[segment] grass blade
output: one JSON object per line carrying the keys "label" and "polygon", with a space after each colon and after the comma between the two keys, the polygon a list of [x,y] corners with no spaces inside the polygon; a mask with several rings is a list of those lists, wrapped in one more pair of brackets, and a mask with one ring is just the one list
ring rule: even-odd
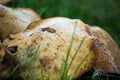
{"label": "grass blade", "polygon": [[79,65],[78,65],[73,74],[71,74],[68,80],[74,79],[73,78],[74,76],[83,63],[88,57],[90,55],[91,51],[84,57],[84,58]]}
{"label": "grass blade", "polygon": [[72,64],[75,58],[81,47],[85,39],[85,36],[81,42],[80,42],[79,46],[74,55],[68,67],[67,72],[68,74],[68,71]]}
{"label": "grass blade", "polygon": [[66,72],[68,59],[72,48],[74,38],[76,27],[77,22],[76,21],[75,26],[72,36],[70,44],[68,48],[67,54],[65,62],[64,69],[62,74],[61,79],[62,80],[66,78],[67,74]]}

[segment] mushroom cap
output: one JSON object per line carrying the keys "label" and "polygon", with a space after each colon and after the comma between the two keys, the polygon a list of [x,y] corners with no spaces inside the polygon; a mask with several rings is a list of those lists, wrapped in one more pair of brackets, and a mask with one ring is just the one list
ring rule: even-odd
{"label": "mushroom cap", "polygon": [[[4,40],[3,44],[8,47],[16,45],[18,46],[16,53],[17,59],[19,59],[19,62],[23,62],[24,61],[20,58],[26,57],[29,53],[30,49],[36,49],[39,45],[40,47],[40,49],[39,49],[37,54],[33,60],[30,60],[31,63],[32,61],[33,67],[34,68],[32,68],[34,72],[30,73],[35,75],[38,77],[40,77],[40,73],[41,69],[43,69],[45,73],[51,76],[52,80],[56,80],[57,77],[61,75],[63,70],[62,67],[64,63],[63,59],[66,59],[66,57],[68,53],[68,49],[70,45],[73,33],[74,35],[73,42],[72,46],[70,50],[70,54],[68,59],[67,66],[67,68],[73,58],[74,55],[77,50],[78,50],[78,54],[77,52],[75,59],[74,58],[73,62],[68,71],[67,76],[69,76],[74,73],[74,72],[79,64],[83,61],[83,62],[76,73],[75,72],[74,78],[75,78],[81,75],[87,71],[92,67],[92,65],[94,58],[94,54],[91,50],[92,45],[93,45],[96,38],[95,37],[90,35],[89,31],[89,27],[80,20],[76,19],[60,18],[56,17],[58,18],[55,18],[47,19],[35,22],[30,25],[27,30],[19,33],[10,35],[10,37],[5,40]],[[21,75],[25,77],[23,78],[27,78],[24,76],[28,70],[29,73],[29,71],[31,72],[28,67],[22,72],[21,71]],[[78,48],[80,45],[80,43],[83,41],[82,45],[81,45],[80,49]],[[32,76],[27,76],[28,79],[28,77],[30,78]],[[86,55],[88,57],[85,59]],[[40,67],[42,66],[43,68]],[[84,41],[82,40],[84,39]]]}
{"label": "mushroom cap", "polygon": [[20,8],[14,9],[6,7],[7,6],[0,5],[0,39],[4,40],[5,38],[9,36],[9,34],[13,34],[18,32],[23,31],[27,28],[29,24],[35,21],[40,20],[40,18],[33,10],[29,9]]}
{"label": "mushroom cap", "polygon": [[90,28],[92,35],[97,37],[97,40],[95,41],[94,48],[98,47],[102,42],[103,45],[98,48],[94,50],[95,55],[95,59],[93,67],[97,70],[105,73],[115,73],[120,74],[120,50],[117,44],[116,43],[108,33],[99,27],[95,26],[96,27],[91,27],[91,30]]}

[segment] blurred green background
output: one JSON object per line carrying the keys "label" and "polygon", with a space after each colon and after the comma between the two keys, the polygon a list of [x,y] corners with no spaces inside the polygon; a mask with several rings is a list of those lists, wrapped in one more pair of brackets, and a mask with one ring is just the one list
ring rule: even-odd
{"label": "blurred green background", "polygon": [[80,19],[84,22],[90,25],[96,25],[101,27],[107,31],[107,32],[111,34],[111,36],[115,39],[119,46],[120,46],[120,0],[12,0],[12,2],[8,4],[7,5],[7,6],[14,7],[20,7],[31,8],[35,10],[42,18],[46,18],[58,16],[67,17],[75,19]]}

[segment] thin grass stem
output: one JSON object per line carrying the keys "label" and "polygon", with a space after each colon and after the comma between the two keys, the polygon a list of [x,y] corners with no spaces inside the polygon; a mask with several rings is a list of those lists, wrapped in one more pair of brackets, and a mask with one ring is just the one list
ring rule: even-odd
{"label": "thin grass stem", "polygon": [[67,72],[67,74],[75,58],[81,47],[85,39],[85,36],[81,42],[80,42],[79,46],[74,55],[68,67]]}

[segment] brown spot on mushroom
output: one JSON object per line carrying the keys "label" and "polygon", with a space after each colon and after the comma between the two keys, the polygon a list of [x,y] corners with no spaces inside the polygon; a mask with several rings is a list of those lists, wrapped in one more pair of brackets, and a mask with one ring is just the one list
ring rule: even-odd
{"label": "brown spot on mushroom", "polygon": [[57,53],[53,53],[56,55],[57,55]]}
{"label": "brown spot on mushroom", "polygon": [[12,53],[12,54],[16,52],[18,47],[17,46],[18,45],[12,46],[11,46],[6,49]]}
{"label": "brown spot on mushroom", "polygon": [[47,27],[48,28],[42,28],[43,33],[45,31],[52,33],[55,33],[57,31],[55,29]]}
{"label": "brown spot on mushroom", "polygon": [[49,43],[47,43],[48,48],[49,47]]}

